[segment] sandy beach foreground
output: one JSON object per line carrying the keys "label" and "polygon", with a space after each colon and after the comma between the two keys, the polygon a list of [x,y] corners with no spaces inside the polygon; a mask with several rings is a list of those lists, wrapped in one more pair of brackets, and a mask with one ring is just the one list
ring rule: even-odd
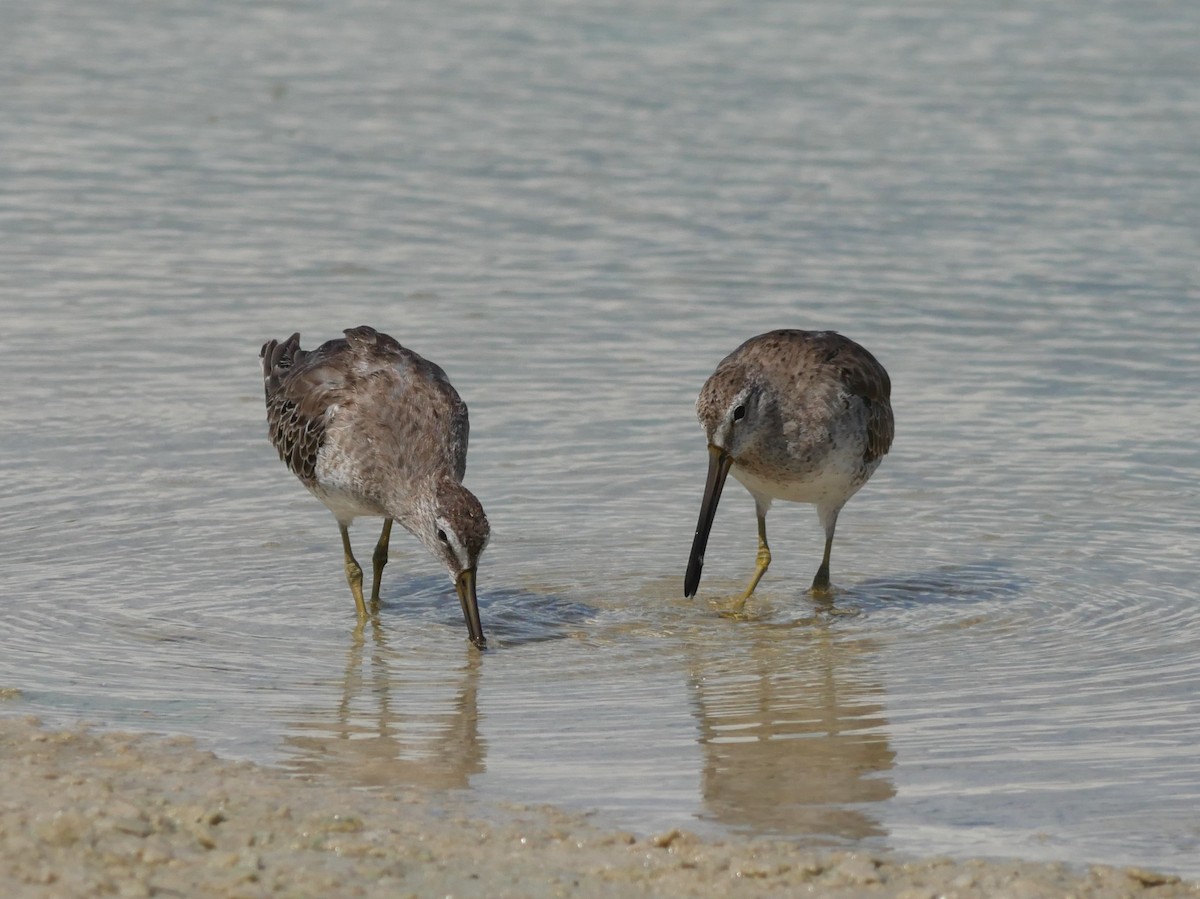
{"label": "sandy beach foreground", "polygon": [[600,829],[581,817],[550,809],[510,807],[482,810],[450,796],[407,788],[370,792],[303,780],[269,768],[225,761],[196,748],[191,740],[79,730],[51,731],[32,719],[0,719],[0,753],[4,774],[0,805],[0,880],[6,897],[160,896],[483,897],[633,896],[694,897],[810,895],[828,897],[1127,897],[1200,897],[1200,885],[1142,870],[1023,862],[911,860],[857,853],[808,850],[784,843],[749,840],[712,841],[675,831],[646,838]]}

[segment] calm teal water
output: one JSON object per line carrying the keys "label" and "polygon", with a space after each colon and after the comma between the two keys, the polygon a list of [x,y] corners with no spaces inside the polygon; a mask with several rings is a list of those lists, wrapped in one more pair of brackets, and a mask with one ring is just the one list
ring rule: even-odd
{"label": "calm teal water", "polygon": [[[603,821],[645,833],[672,827],[914,852],[1136,863],[1200,877],[1200,515],[1200,8],[1188,2],[851,4],[207,3],[46,2],[7,9],[0,44],[0,469],[0,686],[21,691],[0,712],[194,735],[218,751],[360,784],[416,783],[597,812]],[[395,538],[379,626],[356,634],[333,518],[282,468],[265,438],[257,353],[263,340],[300,330],[310,345],[369,322],[444,365],[472,410],[469,483],[486,505],[495,533],[479,576],[488,654],[471,650],[449,582],[412,539]],[[754,561],[753,503],[735,484],[721,504],[698,599],[680,595],[707,460],[691,404],[708,371],[745,337],[776,327],[836,328],[868,346],[892,372],[898,439],[881,469],[842,514],[834,555],[835,609],[820,608],[804,593],[820,558],[821,535],[810,507],[778,505],[769,517],[775,560],[745,623],[718,618],[707,600],[740,588]],[[365,558],[375,534],[365,523],[355,533]]]}

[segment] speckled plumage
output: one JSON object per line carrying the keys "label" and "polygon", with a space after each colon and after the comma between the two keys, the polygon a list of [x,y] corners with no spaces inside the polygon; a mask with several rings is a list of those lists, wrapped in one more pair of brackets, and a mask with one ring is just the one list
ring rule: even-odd
{"label": "speckled plumage", "polygon": [[831,331],[777,330],[749,339],[721,361],[702,389],[697,400],[697,414],[707,436],[710,452],[709,476],[685,582],[685,595],[693,595],[698,587],[708,536],[726,474],[731,474],[754,495],[759,522],[759,557],[757,570],[741,601],[752,593],[771,559],[765,536],[765,515],[774,499],[815,504],[826,535],[826,555],[812,587],[817,590],[828,589],[828,560],[838,513],[846,501],[867,481],[891,446],[894,430],[888,373],[868,351],[848,338]]}
{"label": "speckled plumage", "polygon": [[345,338],[330,340],[311,352],[300,349],[298,333],[281,342],[270,340],[261,348],[269,437],[285,464],[333,512],[342,531],[348,579],[361,615],[365,613],[361,593],[361,571],[351,553],[346,528],[356,516],[384,517],[384,530],[376,550],[372,601],[378,601],[379,577],[386,559],[391,520],[398,521],[443,562],[459,591],[473,642],[484,644],[474,597],[475,568],[491,532],[480,502],[461,482],[465,472],[469,430],[467,407],[440,367],[372,328],[364,326],[345,331]]}

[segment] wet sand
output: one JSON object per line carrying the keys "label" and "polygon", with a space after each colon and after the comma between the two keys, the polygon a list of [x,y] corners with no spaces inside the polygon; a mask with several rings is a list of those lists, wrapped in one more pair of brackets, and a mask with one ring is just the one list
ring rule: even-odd
{"label": "wet sand", "polygon": [[906,859],[861,853],[805,849],[792,844],[754,840],[706,840],[678,830],[646,838],[598,828],[583,817],[552,809],[505,806],[484,808],[453,795],[406,788],[365,791],[310,781],[257,765],[221,760],[185,739],[79,730],[51,731],[32,719],[0,718],[0,756],[5,774],[0,801],[0,879],[6,897],[160,896],[483,897],[631,896],[694,897],[810,895],[830,897],[1129,897],[1200,897],[1200,884],[1139,869],[1007,861],[952,861],[942,858]]}

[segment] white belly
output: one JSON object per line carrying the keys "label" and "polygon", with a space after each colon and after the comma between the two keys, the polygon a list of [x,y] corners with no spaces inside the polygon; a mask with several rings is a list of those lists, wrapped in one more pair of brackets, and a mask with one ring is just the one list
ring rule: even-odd
{"label": "white belly", "polygon": [[313,494],[327,506],[340,523],[348,525],[356,518],[362,516],[385,517],[383,510],[373,503],[365,503],[362,497],[353,492],[318,484],[310,489]]}
{"label": "white belly", "polygon": [[339,454],[335,441],[328,441],[318,454],[316,469],[317,484],[309,486],[310,491],[331,510],[340,523],[348,525],[354,518],[362,516],[385,517],[386,513],[380,505],[368,496],[363,484],[355,476],[359,469]]}
{"label": "white belly", "polygon": [[865,475],[862,465],[842,467],[836,464],[826,464],[804,478],[792,480],[772,480],[764,479],[734,464],[730,472],[732,476],[746,487],[753,496],[769,501],[776,499],[791,502],[814,504],[820,507],[840,508],[863,484],[875,466],[870,466]]}

